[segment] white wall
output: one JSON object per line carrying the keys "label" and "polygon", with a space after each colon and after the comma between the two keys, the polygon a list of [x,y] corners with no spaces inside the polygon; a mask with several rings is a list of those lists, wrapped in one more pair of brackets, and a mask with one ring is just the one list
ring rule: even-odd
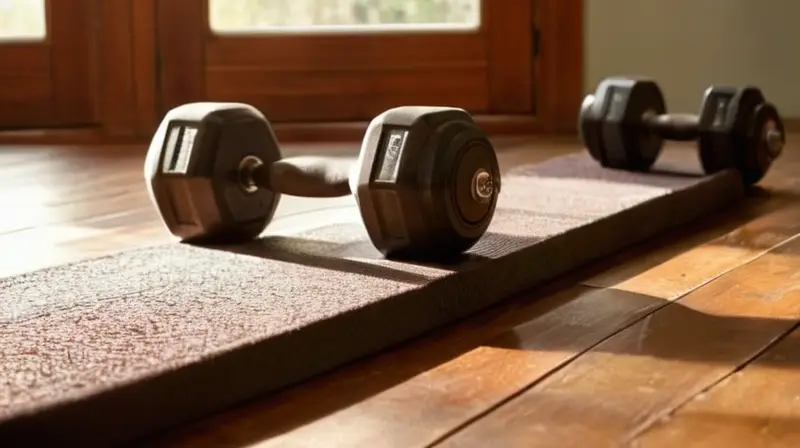
{"label": "white wall", "polygon": [[591,93],[602,78],[614,75],[641,75],[658,79],[665,94],[669,112],[695,112],[698,108],[703,90],[711,83],[740,85],[748,83],[761,87],[768,99],[775,103],[784,117],[800,118],[800,0],[770,0],[762,2],[745,0],[585,0],[585,60],[584,89]]}

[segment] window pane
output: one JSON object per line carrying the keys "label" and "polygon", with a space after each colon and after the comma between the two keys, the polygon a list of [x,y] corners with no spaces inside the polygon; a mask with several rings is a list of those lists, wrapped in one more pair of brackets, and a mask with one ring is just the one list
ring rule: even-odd
{"label": "window pane", "polygon": [[209,20],[212,31],[226,33],[270,33],[303,32],[307,33],[328,32],[364,32],[433,30],[460,30],[477,28],[480,23],[480,0],[209,0]]}
{"label": "window pane", "polygon": [[0,0],[0,41],[5,40],[40,40],[46,38],[46,23],[45,0]]}

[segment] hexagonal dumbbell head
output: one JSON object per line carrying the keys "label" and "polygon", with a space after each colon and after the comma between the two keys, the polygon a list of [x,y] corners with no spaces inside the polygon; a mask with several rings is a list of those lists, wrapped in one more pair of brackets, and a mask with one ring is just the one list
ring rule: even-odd
{"label": "hexagonal dumbbell head", "polygon": [[357,170],[350,181],[371,240],[386,257],[423,258],[444,258],[459,254],[468,249],[484,234],[493,216],[500,187],[500,171],[493,146],[468,113],[459,108],[407,106],[391,109],[378,116],[370,123],[363,141]]}
{"label": "hexagonal dumbbell head", "polygon": [[605,167],[635,171],[645,171],[651,168],[658,157],[663,146],[663,140],[643,126],[644,117],[667,113],[663,93],[654,81],[643,78],[634,78],[612,77],[604,80],[599,84],[595,93],[585,97],[579,115],[579,128],[581,140],[594,159]]}
{"label": "hexagonal dumbbell head", "polygon": [[700,158],[705,172],[712,173],[725,169],[736,169],[741,173],[743,181],[749,185],[754,184],[761,180],[768,171],[775,160],[781,155],[785,141],[785,128],[776,107],[767,101],[760,89],[750,86],[743,87],[713,86],[705,90],[699,117],[699,143]]}
{"label": "hexagonal dumbbell head", "polygon": [[268,121],[258,110],[249,105],[236,103],[193,103],[176,107],[167,113],[152,139],[146,158],[144,170],[148,191],[168,230],[182,241],[232,242],[246,241],[259,235],[273,217],[280,195],[268,189],[253,188],[241,179],[241,173],[247,171],[239,164],[257,159],[259,163],[268,165],[282,158],[276,138]]}

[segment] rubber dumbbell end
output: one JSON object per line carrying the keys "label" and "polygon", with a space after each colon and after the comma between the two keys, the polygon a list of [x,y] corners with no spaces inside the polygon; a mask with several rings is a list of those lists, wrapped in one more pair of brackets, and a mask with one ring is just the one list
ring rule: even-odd
{"label": "rubber dumbbell end", "polygon": [[591,109],[595,102],[595,95],[589,94],[584,97],[580,108],[578,120],[578,125],[579,137],[582,144],[587,145],[587,139],[590,132],[587,128],[591,124],[589,121]]}
{"label": "rubber dumbbell end", "polygon": [[489,203],[492,199],[495,192],[495,183],[491,174],[484,169],[480,169],[475,172],[472,180],[471,191],[473,199],[477,202],[483,204]]}
{"label": "rubber dumbbell end", "polygon": [[774,123],[771,123],[772,127],[769,124],[764,137],[769,151],[772,158],[774,159],[778,158],[781,154],[785,143],[784,140],[784,136],[782,132],[776,128]]}
{"label": "rubber dumbbell end", "polygon": [[238,181],[240,186],[245,193],[251,194],[256,192],[260,186],[268,185],[267,176],[267,170],[263,161],[259,158],[249,154],[240,161],[238,171]]}

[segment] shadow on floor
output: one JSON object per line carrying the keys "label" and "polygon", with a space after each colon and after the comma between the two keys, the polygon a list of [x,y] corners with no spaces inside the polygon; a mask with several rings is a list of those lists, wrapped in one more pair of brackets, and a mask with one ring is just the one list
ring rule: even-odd
{"label": "shadow on floor", "polygon": [[[557,313],[523,323],[487,342],[490,346],[531,351],[552,351],[574,353],[576,357],[590,350],[596,353],[630,356],[642,356],[693,363],[733,365],[746,364],[756,355],[771,345],[775,339],[789,334],[798,328],[799,319],[788,319],[717,315],[700,312],[677,301],[670,302],[662,299],[627,291],[598,289],[574,298],[575,302],[565,304]],[[794,356],[792,360],[764,358],[761,362],[793,368],[800,366],[800,356]],[[800,299],[800,283],[787,292],[786,302],[792,300],[788,295],[794,293]],[[800,344],[800,336],[790,336],[788,343]],[[583,315],[596,307],[596,317]],[[769,300],[764,297],[752,297],[757,301]],[[791,305],[784,303],[775,305],[786,307]]]}

